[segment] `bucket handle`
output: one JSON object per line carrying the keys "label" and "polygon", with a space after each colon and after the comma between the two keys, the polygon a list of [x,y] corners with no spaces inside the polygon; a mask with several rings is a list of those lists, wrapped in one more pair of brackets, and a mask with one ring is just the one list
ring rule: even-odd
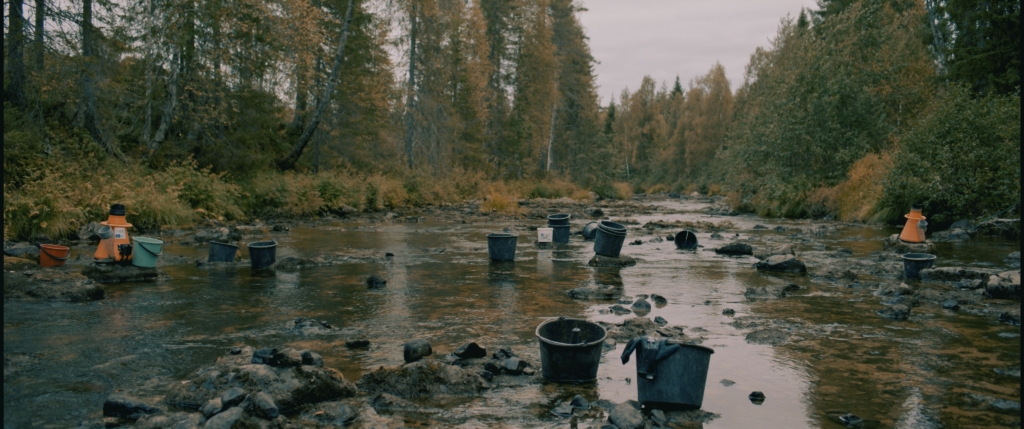
{"label": "bucket handle", "polygon": [[146,243],[139,241],[135,242],[143,249],[155,257],[158,257],[162,255],[162,247],[160,252],[159,253],[155,253],[146,247]]}
{"label": "bucket handle", "polygon": [[53,259],[58,260],[67,261],[70,257],[70,251],[69,249],[68,256],[64,257],[57,257],[51,254],[44,248],[40,246],[39,249],[48,256]]}

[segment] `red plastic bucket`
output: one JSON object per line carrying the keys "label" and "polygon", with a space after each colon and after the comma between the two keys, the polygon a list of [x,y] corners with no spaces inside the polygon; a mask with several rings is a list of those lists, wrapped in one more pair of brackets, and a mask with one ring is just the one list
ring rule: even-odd
{"label": "red plastic bucket", "polygon": [[63,266],[69,257],[70,253],[70,248],[66,246],[47,244],[40,244],[40,255],[39,262],[42,267],[52,267]]}

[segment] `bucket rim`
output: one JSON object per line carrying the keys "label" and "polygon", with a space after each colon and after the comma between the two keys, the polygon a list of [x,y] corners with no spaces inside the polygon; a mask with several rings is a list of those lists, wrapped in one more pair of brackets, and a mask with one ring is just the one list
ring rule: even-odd
{"label": "bucket rim", "polygon": [[712,348],[705,346],[691,343],[679,340],[670,339],[665,342],[668,344],[674,344],[686,347],[694,348],[703,350],[708,352],[712,355],[715,351]]}
{"label": "bucket rim", "polygon": [[159,252],[155,252],[146,246],[149,245],[154,245],[161,246],[165,243],[161,240],[148,237],[132,237],[132,238],[136,245],[144,250],[148,253],[155,257],[162,255],[162,246]]}
{"label": "bucket rim", "polygon": [[604,232],[605,234],[617,236],[624,237],[628,234],[623,230],[617,230],[600,227],[599,225],[598,230]]}
{"label": "bucket rim", "polygon": [[516,238],[519,236],[508,233],[489,233],[486,238]]}
{"label": "bucket rim", "polygon": [[210,241],[211,246],[212,245],[215,244],[224,246],[233,247],[237,249],[239,246],[233,244],[215,241]]}
{"label": "bucket rim", "polygon": [[263,241],[250,243],[246,246],[251,249],[255,248],[258,249],[264,249],[269,248],[276,247],[278,243],[274,240],[269,241]]}
{"label": "bucket rim", "polygon": [[[582,319],[563,317],[557,317],[555,318],[550,318],[538,325],[535,331],[535,335],[539,340],[548,344],[563,347],[570,347],[583,348],[593,346],[602,342],[608,337],[607,329],[597,323]],[[556,321],[573,321],[589,323],[601,329],[602,335],[600,339],[590,342],[578,344],[570,344],[554,341],[544,337],[540,333],[540,331],[543,326]]]}
{"label": "bucket rim", "polygon": [[934,260],[938,257],[934,254],[920,253],[909,253],[900,255],[903,260],[914,261],[929,261]]}
{"label": "bucket rim", "polygon": [[550,220],[566,220],[570,218],[570,214],[564,213],[560,213],[556,214],[548,215],[547,219]]}
{"label": "bucket rim", "polygon": [[[70,247],[66,246],[50,244],[40,244],[39,247],[41,252],[46,254],[46,256],[58,261],[67,261],[70,257]],[[51,254],[46,250],[57,251],[67,251],[67,256],[62,257],[58,257]]]}
{"label": "bucket rim", "polygon": [[617,230],[626,230],[626,227],[624,225],[608,220],[603,220],[599,222],[599,227],[604,227]]}

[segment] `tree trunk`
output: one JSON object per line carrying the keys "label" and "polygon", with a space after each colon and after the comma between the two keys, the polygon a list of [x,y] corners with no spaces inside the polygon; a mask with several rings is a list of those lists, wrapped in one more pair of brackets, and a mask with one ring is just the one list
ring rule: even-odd
{"label": "tree trunk", "polygon": [[25,77],[24,64],[24,53],[25,37],[24,33],[23,0],[9,0],[9,32],[7,38],[9,39],[8,56],[4,67],[10,79],[5,94],[5,99],[10,101],[17,107],[23,109],[26,105],[24,90]]}
{"label": "tree trunk", "polygon": [[416,5],[414,1],[413,6],[410,27],[410,47],[409,72],[407,98],[406,117],[405,152],[406,152],[408,168],[412,169],[414,164],[413,149],[414,113],[415,107],[416,89],[415,80],[417,20],[416,11]]}
{"label": "tree trunk", "polygon": [[116,156],[122,160],[127,160],[118,148],[105,138],[99,127],[99,123],[96,112],[96,103],[94,83],[94,75],[96,70],[95,47],[96,40],[93,33],[92,18],[92,0],[83,0],[83,7],[81,25],[82,51],[84,66],[81,74],[80,81],[82,92],[78,108],[77,120],[80,126],[84,126],[95,142],[99,144],[109,153]]}
{"label": "tree trunk", "polygon": [[341,67],[344,55],[344,50],[351,20],[354,0],[349,0],[347,7],[345,19],[332,71],[324,91],[323,95],[317,104],[316,109],[309,124],[290,153],[282,160],[278,162],[278,167],[282,170],[289,170],[294,168],[305,147],[316,129],[327,106],[330,102],[331,96],[337,81],[338,74]]}
{"label": "tree trunk", "polygon": [[34,42],[35,68],[41,74],[44,66],[44,53],[45,49],[44,40],[44,23],[46,7],[45,4],[45,0],[35,0],[35,17],[34,21],[35,27]]}
{"label": "tree trunk", "polygon": [[181,66],[177,59],[173,57],[170,62],[172,68],[170,77],[168,83],[168,92],[167,101],[161,118],[161,122],[152,140],[147,141],[147,152],[145,158],[149,158],[156,153],[165,139],[170,125],[173,119],[173,113],[176,107],[178,96],[177,91],[178,77]]}
{"label": "tree trunk", "polygon": [[289,127],[292,130],[298,130],[304,122],[303,117],[303,113],[306,108],[306,97],[303,85],[302,86],[300,73],[296,69],[296,94],[294,111],[293,120]]}
{"label": "tree trunk", "polygon": [[557,102],[552,108],[551,122],[549,132],[549,142],[547,150],[547,154],[546,165],[545,171],[550,171],[552,166],[552,153],[554,137],[555,126],[557,110]]}

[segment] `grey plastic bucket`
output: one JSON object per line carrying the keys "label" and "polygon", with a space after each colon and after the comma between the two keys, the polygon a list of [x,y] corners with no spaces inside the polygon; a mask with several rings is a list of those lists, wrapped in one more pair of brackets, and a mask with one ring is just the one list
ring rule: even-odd
{"label": "grey plastic bucket", "polygon": [[517,241],[517,236],[505,233],[492,233],[487,235],[488,249],[488,253],[491,260],[498,261],[513,261],[514,259]]}
{"label": "grey plastic bucket", "polygon": [[609,257],[618,257],[625,239],[626,233],[625,227],[616,223],[608,221],[602,221],[598,226],[595,238],[594,250],[596,254]]}
{"label": "grey plastic bucket", "polygon": [[595,239],[598,226],[598,222],[591,222],[584,226],[582,232],[582,236],[583,234],[584,239],[591,240]]}
{"label": "grey plastic bucket", "polygon": [[[638,401],[644,409],[679,410],[699,409],[702,405],[711,355],[715,351],[707,347],[668,340],[667,345],[678,344],[681,348],[657,363],[655,375],[643,374],[638,370],[637,377]],[[642,365],[638,346],[637,361],[638,368]]]}
{"label": "grey plastic bucket", "polygon": [[569,222],[570,214],[555,214],[548,216],[548,226],[568,226]]}
{"label": "grey plastic bucket", "polygon": [[262,242],[250,243],[248,246],[250,257],[251,267],[254,269],[260,269],[272,266],[276,261],[276,253],[277,241],[264,241]]}
{"label": "grey plastic bucket", "polygon": [[541,355],[542,375],[546,380],[571,383],[580,383],[592,381],[596,379],[604,341],[607,335],[606,330],[598,324],[584,320],[562,317],[548,320],[538,326],[535,333],[538,339]]}
{"label": "grey plastic bucket", "polygon": [[553,228],[553,232],[552,241],[556,243],[568,243],[570,236],[570,225],[555,225],[549,227]]}
{"label": "grey plastic bucket", "polygon": [[674,242],[677,248],[683,250],[692,250],[697,248],[698,241],[694,232],[688,230],[684,230],[675,235]]}
{"label": "grey plastic bucket", "polygon": [[208,257],[208,262],[234,262],[238,250],[238,246],[226,243],[211,241]]}
{"label": "grey plastic bucket", "polygon": [[904,262],[904,277],[910,279],[920,279],[920,270],[933,267],[936,257],[935,255],[923,253],[910,253],[901,255]]}

